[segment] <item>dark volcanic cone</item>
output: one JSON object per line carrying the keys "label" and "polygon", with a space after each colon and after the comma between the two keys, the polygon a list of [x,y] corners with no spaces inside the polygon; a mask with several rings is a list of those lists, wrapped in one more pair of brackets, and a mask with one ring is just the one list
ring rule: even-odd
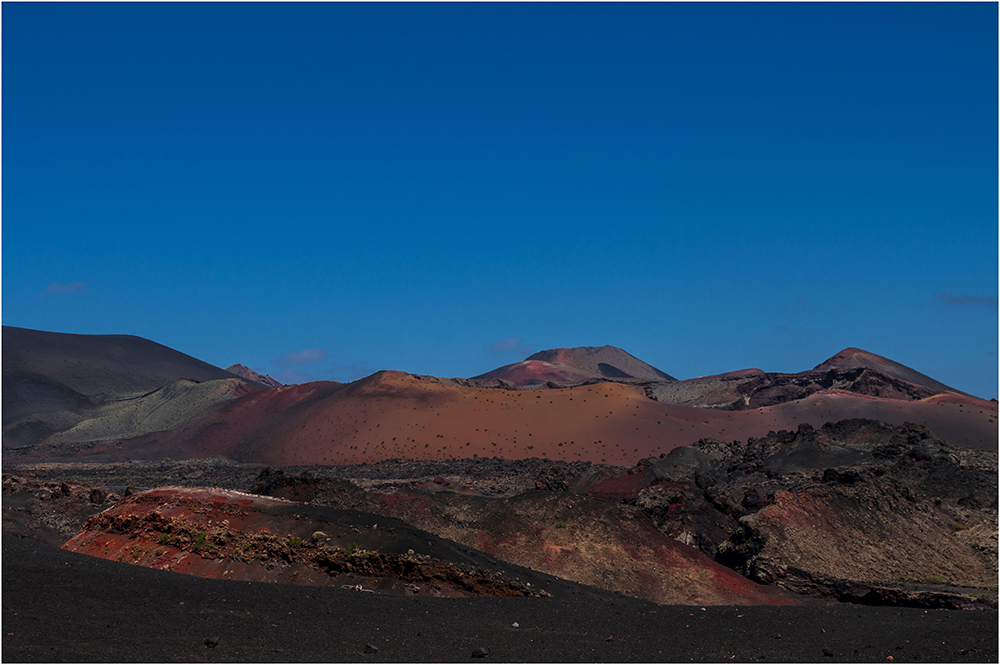
{"label": "dark volcanic cone", "polygon": [[966,395],[967,394],[950,387],[902,364],[884,357],[857,348],[851,347],[842,351],[816,366],[814,370],[859,368],[860,367],[872,369],[882,374],[928,388],[936,392],[951,392]]}

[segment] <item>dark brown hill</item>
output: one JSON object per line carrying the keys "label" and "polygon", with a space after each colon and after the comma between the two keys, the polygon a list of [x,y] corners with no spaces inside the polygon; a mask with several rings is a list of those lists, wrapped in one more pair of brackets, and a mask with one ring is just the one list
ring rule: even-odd
{"label": "dark brown hill", "polygon": [[893,400],[914,401],[928,398],[941,392],[931,388],[887,375],[868,367],[832,368],[808,371],[792,374],[763,372],[757,368],[674,382],[659,382],[647,385],[646,390],[649,396],[661,402],[713,409],[742,410],[771,406],[802,399],[822,390],[839,390],[859,395]]}
{"label": "dark brown hill", "polygon": [[[91,440],[132,436],[149,429],[141,423],[122,420],[123,410],[149,420],[141,411],[148,410],[153,402],[160,405],[173,401],[168,410],[192,415],[214,403],[268,387],[243,378],[155,342],[131,335],[83,335],[48,332],[5,326],[2,330],[3,450],[30,446],[89,421]],[[174,390],[181,384],[188,386],[203,384],[199,390]],[[181,424],[176,418],[170,418],[170,426]],[[71,439],[78,442],[82,437],[74,435]],[[220,385],[208,386],[211,381]]]}
{"label": "dark brown hill", "polygon": [[199,382],[217,379],[242,378],[212,365],[150,340],[130,335],[87,335],[47,332],[7,326],[2,327],[3,395],[3,422],[7,423],[29,414],[73,407],[85,401],[95,403],[147,394],[179,379],[187,379]]}
{"label": "dark brown hill", "polygon": [[917,371],[890,359],[853,347],[849,347],[816,366],[813,370],[825,370],[834,369],[841,370],[857,368],[869,368],[887,376],[931,389],[936,393],[943,392],[952,392],[967,395]]}

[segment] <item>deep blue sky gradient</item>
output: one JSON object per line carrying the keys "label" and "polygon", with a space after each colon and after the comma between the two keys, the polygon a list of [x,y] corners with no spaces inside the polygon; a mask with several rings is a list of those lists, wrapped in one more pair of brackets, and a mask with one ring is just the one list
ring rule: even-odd
{"label": "deep blue sky gradient", "polygon": [[613,344],[681,379],[754,366],[773,371],[807,370],[848,345],[890,357],[960,389],[988,398],[997,396],[998,280],[998,9],[996,3],[886,4],[401,4],[3,3],[2,8],[2,323],[61,332],[139,334],[223,367],[236,361],[287,380],[351,380],[380,369],[469,377],[549,347]]}

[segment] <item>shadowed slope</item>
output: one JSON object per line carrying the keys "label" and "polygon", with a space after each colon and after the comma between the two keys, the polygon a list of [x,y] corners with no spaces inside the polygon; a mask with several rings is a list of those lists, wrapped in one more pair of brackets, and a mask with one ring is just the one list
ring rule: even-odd
{"label": "shadowed slope", "polygon": [[187,379],[199,382],[220,379],[241,378],[231,373],[152,341],[129,335],[84,335],[47,332],[7,326],[2,327],[3,384],[3,421],[5,425],[27,415],[73,409],[86,404],[97,404],[112,400],[135,397],[151,392],[179,379]]}
{"label": "shadowed slope", "polygon": [[81,335],[46,332],[3,326],[3,448],[5,452],[39,445],[90,444],[94,442],[134,437],[141,434],[180,426],[188,419],[210,407],[264,387],[152,341],[128,335]]}

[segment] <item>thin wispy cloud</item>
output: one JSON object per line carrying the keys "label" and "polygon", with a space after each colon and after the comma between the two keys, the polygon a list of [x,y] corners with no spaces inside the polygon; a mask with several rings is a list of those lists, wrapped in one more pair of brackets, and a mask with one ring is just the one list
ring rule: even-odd
{"label": "thin wispy cloud", "polygon": [[301,351],[289,353],[277,359],[275,363],[278,367],[299,366],[321,362],[327,358],[327,354],[325,350],[319,349],[305,349]]}
{"label": "thin wispy cloud", "polygon": [[287,367],[273,374],[274,379],[285,385],[290,385],[314,382],[319,380],[317,377],[304,373],[290,367]]}
{"label": "thin wispy cloud", "polygon": [[509,337],[492,344],[487,348],[491,353],[500,354],[505,354],[514,353],[525,356],[530,355],[534,350],[534,344],[524,343],[522,339],[517,337]]}
{"label": "thin wispy cloud", "polygon": [[966,295],[960,296],[947,292],[943,292],[936,295],[936,299],[947,306],[952,307],[959,307],[980,306],[985,307],[998,308],[998,299],[995,297],[976,295]]}
{"label": "thin wispy cloud", "polygon": [[52,282],[45,290],[46,293],[51,294],[66,294],[84,291],[87,287],[81,280],[68,283]]}

